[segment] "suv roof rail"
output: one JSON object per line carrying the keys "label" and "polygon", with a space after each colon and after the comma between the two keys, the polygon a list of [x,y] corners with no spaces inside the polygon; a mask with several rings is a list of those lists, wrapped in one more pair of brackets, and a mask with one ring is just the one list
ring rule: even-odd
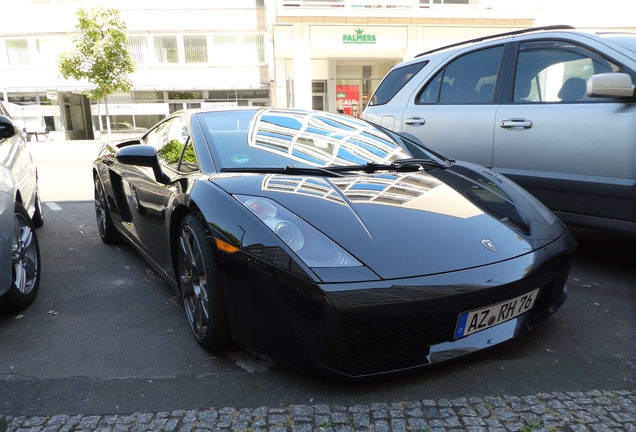
{"label": "suv roof rail", "polygon": [[419,54],[414,57],[415,58],[445,49],[449,48],[483,41],[496,38],[509,36],[532,32],[538,31],[575,29],[575,27],[567,25],[554,25],[550,26],[536,27],[518,30],[486,36],[481,37],[448,45],[424,52]]}

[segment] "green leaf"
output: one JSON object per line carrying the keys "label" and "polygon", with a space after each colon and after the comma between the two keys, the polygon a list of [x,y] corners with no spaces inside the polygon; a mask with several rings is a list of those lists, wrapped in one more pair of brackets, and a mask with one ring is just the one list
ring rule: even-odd
{"label": "green leaf", "polygon": [[120,11],[114,8],[95,7],[90,10],[80,8],[77,13],[78,21],[76,27],[78,32],[73,41],[74,49],[60,54],[59,70],[64,79],[86,80],[96,87],[85,92],[91,99],[98,100],[118,91],[128,92],[132,85],[129,76],[135,69],[135,65],[127,46],[127,27],[125,23],[120,17]]}

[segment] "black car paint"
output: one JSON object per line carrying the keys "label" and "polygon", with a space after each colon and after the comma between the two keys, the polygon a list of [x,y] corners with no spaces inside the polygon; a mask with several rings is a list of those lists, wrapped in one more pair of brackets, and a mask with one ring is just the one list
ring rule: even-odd
{"label": "black car paint", "polygon": [[[103,146],[95,165],[95,173],[105,186],[111,213],[118,229],[173,287],[177,287],[174,261],[178,225],[189,211],[203,214],[213,236],[241,248],[237,254],[216,251],[230,318],[233,339],[241,346],[253,352],[308,370],[320,370],[342,376],[361,378],[419,368],[491,346],[490,340],[506,340],[524,333],[558,309],[568,295],[564,285],[576,243],[560,222],[550,225],[516,188],[501,176],[471,164],[455,163],[451,169],[408,174],[414,176],[430,176],[447,184],[483,212],[479,222],[467,228],[457,218],[415,209],[401,213],[399,223],[391,225],[398,209],[384,204],[353,204],[342,191],[338,193],[346,205],[326,203],[320,198],[263,190],[264,174],[218,174],[196,120],[191,132],[195,139],[195,150],[203,172],[183,175],[163,167],[163,174],[172,180],[164,184],[152,168],[121,164],[117,160],[118,149],[141,143],[135,140]],[[275,234],[233,197],[232,193],[268,197],[297,213],[362,261],[363,267],[310,269]],[[459,313],[495,304],[541,286],[539,307],[501,325],[453,342],[453,331]],[[498,261],[480,242],[483,228],[505,254]],[[365,345],[355,353],[333,334],[364,341]],[[460,255],[452,247],[457,244],[467,245]],[[413,334],[422,340],[402,339],[401,334]],[[382,325],[380,329],[368,326],[374,321],[393,324]],[[421,257],[417,266],[412,265],[414,256]],[[414,226],[421,230],[416,237],[412,232]],[[399,347],[391,345],[397,336]],[[407,347],[412,341],[416,348]]]}

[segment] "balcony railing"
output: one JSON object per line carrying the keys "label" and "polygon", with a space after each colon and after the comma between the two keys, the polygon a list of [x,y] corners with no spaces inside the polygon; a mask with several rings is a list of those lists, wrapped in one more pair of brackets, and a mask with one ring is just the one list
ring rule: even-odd
{"label": "balcony railing", "polygon": [[388,8],[402,8],[406,9],[421,8],[427,8],[444,5],[446,6],[453,5],[468,5],[476,2],[468,0],[280,0],[283,7],[327,8],[333,7],[340,8],[363,8],[367,9]]}
{"label": "balcony railing", "polygon": [[393,10],[397,12],[434,10],[467,11],[483,10],[488,11],[539,11],[543,4],[543,0],[278,0],[278,13],[283,15],[288,14],[294,14],[294,10],[308,11],[315,8],[316,12],[320,10],[331,15],[327,11],[335,9],[341,13],[346,11],[374,13],[374,9],[380,13]]}

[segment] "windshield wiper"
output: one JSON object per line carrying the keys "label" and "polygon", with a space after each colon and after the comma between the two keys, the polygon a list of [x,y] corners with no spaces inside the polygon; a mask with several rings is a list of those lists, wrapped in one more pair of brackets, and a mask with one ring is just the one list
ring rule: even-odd
{"label": "windshield wiper", "polygon": [[380,171],[412,172],[414,171],[425,170],[428,168],[445,169],[451,166],[451,162],[447,160],[445,163],[441,163],[435,160],[426,158],[397,159],[389,164],[378,164],[371,162],[364,164],[345,166],[340,166],[325,168],[331,171],[341,172],[352,171],[362,171],[366,173],[372,173]]}
{"label": "windshield wiper", "polygon": [[275,174],[298,175],[313,175],[331,177],[340,177],[345,176],[341,172],[361,171],[367,173],[374,173],[380,171],[413,172],[428,169],[426,168],[443,169],[450,167],[451,161],[447,161],[444,164],[432,159],[411,158],[395,160],[389,164],[378,164],[373,162],[369,162],[365,164],[360,164],[344,166],[318,167],[298,167],[294,165],[289,165],[285,167],[243,167],[221,168],[219,172],[226,173],[236,172],[241,173],[258,173]]}
{"label": "windshield wiper", "polygon": [[424,169],[428,167],[435,168],[441,168],[443,169],[450,168],[455,161],[447,159],[443,159],[443,163],[434,159],[428,158],[410,158],[408,159],[400,159],[395,161],[394,163],[398,163],[403,166],[413,164],[420,165]]}
{"label": "windshield wiper", "polygon": [[230,172],[247,173],[285,174],[288,175],[313,175],[331,177],[342,177],[343,175],[334,171],[330,168],[314,167],[298,167],[294,165],[282,167],[247,167],[225,168],[221,168],[219,172],[226,173]]}

